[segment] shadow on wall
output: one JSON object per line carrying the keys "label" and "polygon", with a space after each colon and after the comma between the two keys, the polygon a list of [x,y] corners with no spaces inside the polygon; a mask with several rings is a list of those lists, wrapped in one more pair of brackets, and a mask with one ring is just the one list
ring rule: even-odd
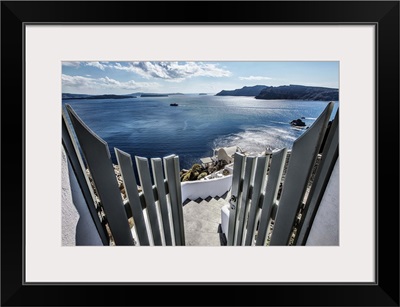
{"label": "shadow on wall", "polygon": [[98,233],[87,206],[71,166],[66,156],[65,151],[63,147],[62,154],[63,157],[62,162],[62,187],[63,191],[62,216],[62,246],[103,246],[102,242]]}

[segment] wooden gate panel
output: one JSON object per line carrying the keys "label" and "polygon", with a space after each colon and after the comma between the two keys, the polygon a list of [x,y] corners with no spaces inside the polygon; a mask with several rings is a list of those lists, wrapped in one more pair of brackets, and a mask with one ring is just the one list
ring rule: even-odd
{"label": "wooden gate panel", "polygon": [[315,216],[327,185],[334,166],[339,154],[339,114],[337,112],[329,130],[329,133],[322,153],[322,157],[316,174],[314,179],[314,183],[311,188],[309,196],[306,203],[301,224],[299,226],[300,229],[295,241],[297,245],[305,245]]}
{"label": "wooden gate panel", "polygon": [[152,158],[151,161],[153,173],[153,176],[157,192],[160,210],[162,218],[162,223],[163,231],[165,239],[166,246],[172,246],[172,232],[171,234],[172,229],[170,225],[169,212],[170,207],[167,200],[167,194],[165,186],[166,180],[164,179],[162,161],[160,158]]}
{"label": "wooden gate panel", "polygon": [[146,202],[146,207],[152,234],[153,239],[156,246],[162,245],[162,240],[161,236],[160,225],[158,217],[156,204],[153,191],[153,186],[150,173],[148,159],[143,157],[135,156],[138,172],[139,178]]}
{"label": "wooden gate panel", "polygon": [[125,189],[128,199],[131,210],[135,228],[139,243],[142,246],[147,246],[150,244],[146,225],[142,210],[143,210],[139,196],[138,187],[136,179],[133,168],[132,160],[130,155],[116,148],[115,149],[116,157],[119,165],[124,184]]}
{"label": "wooden gate panel", "polygon": [[255,170],[254,178],[254,182],[251,195],[251,199],[246,230],[246,234],[245,245],[248,246],[252,245],[254,240],[254,236],[256,224],[256,218],[259,211],[260,204],[260,200],[262,195],[262,190],[265,185],[265,183],[268,167],[269,160],[270,156],[261,156],[256,158]]}
{"label": "wooden gate panel", "polygon": [[310,128],[306,131],[294,142],[291,153],[287,171],[283,185],[282,193],[272,234],[270,245],[288,245],[295,218],[305,194],[308,182],[328,123],[333,107],[334,103],[330,102],[325,109]]}
{"label": "wooden gate panel", "polygon": [[114,241],[116,245],[134,245],[134,241],[131,234],[127,216],[124,207],[121,195],[116,178],[109,150],[108,144],[98,136],[82,121],[71,107],[68,104],[66,107],[77,137],[89,170],[93,179],[98,195],[105,212]]}
{"label": "wooden gate panel", "polygon": [[164,167],[168,185],[170,200],[170,204],[172,213],[174,230],[175,240],[176,245],[185,245],[184,223],[183,218],[182,200],[181,191],[181,187],[179,173],[179,160],[178,156],[171,155],[164,158]]}
{"label": "wooden gate panel", "polygon": [[229,221],[228,232],[227,245],[234,245],[235,240],[237,213],[238,212],[239,200],[243,184],[243,179],[244,155],[239,153],[235,153],[234,160],[233,174],[231,192],[231,197],[229,201],[230,202],[229,211]]}
{"label": "wooden gate panel", "polygon": [[265,193],[261,207],[261,214],[259,222],[259,227],[256,242],[256,246],[265,245],[266,241],[266,237],[271,216],[272,209],[276,202],[283,171],[287,153],[287,149],[285,148],[273,153],[265,191]]}

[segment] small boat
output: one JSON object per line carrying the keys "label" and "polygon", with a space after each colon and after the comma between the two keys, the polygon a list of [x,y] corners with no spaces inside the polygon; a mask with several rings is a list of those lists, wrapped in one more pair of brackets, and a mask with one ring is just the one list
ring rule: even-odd
{"label": "small boat", "polygon": [[178,104],[176,103],[171,103],[170,106],[178,106]]}
{"label": "small boat", "polygon": [[300,127],[305,127],[306,125],[301,119],[297,119],[292,121],[289,123],[293,126]]}

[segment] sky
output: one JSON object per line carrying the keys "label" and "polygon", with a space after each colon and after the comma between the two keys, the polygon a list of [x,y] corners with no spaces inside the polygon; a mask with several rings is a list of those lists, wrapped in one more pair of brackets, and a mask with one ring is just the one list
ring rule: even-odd
{"label": "sky", "polygon": [[62,62],[62,93],[93,94],[129,94],[137,92],[154,93],[201,93],[214,94],[224,90],[232,90],[247,86],[262,85],[271,86],[290,85],[290,84],[339,88],[339,61],[323,62],[317,61],[295,62],[229,62],[225,61],[201,62],[121,62]]}

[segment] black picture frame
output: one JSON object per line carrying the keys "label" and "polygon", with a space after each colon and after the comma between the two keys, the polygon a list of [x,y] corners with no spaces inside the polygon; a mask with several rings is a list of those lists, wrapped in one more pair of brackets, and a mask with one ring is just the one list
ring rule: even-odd
{"label": "black picture frame", "polygon": [[[157,1],[2,1],[1,9],[1,173],[1,306],[183,306],[219,306],[399,306],[399,110],[399,1],[220,1],[189,1],[185,2]],[[375,167],[376,177],[376,282],[366,284],[340,283],[302,284],[288,284],[284,283],[266,284],[259,283],[249,284],[188,283],[184,284],[110,284],[106,283],[90,284],[50,284],[29,285],[24,283],[24,223],[25,183],[24,68],[24,27],[25,23],[62,24],[138,23],[199,24],[319,24],[371,24],[376,26],[376,136],[376,163]],[[181,15],[182,10],[191,15]],[[104,272],[111,268],[103,267]]]}

